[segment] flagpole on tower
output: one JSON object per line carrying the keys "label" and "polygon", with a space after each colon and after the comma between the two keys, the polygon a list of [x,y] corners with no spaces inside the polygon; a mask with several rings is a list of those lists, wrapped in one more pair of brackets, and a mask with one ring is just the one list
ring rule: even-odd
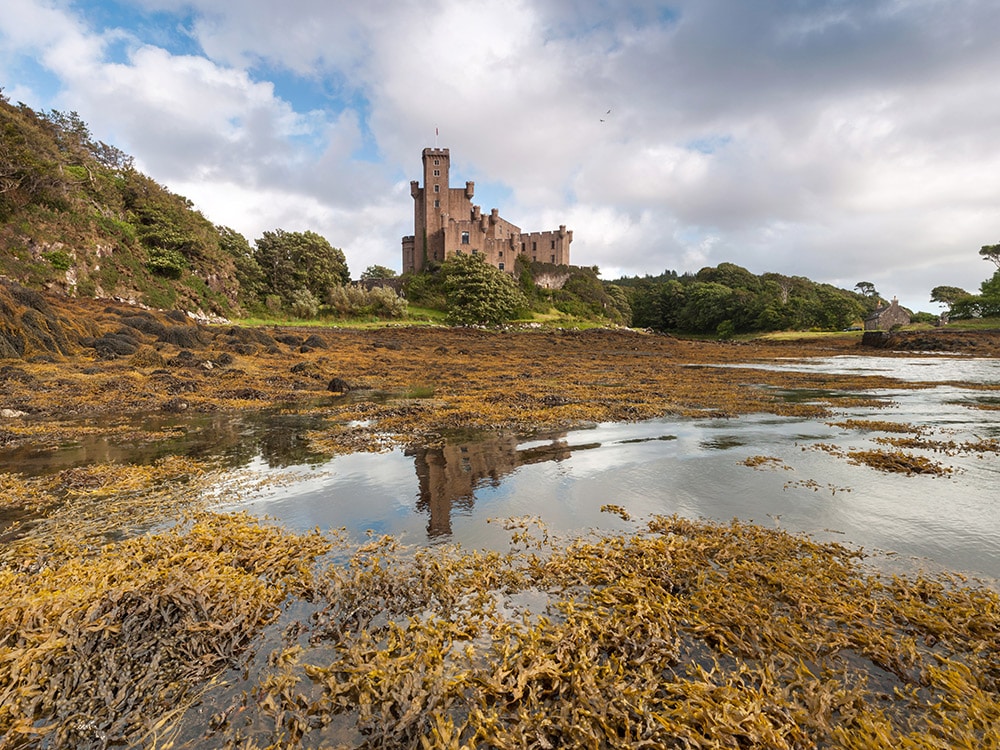
{"label": "flagpole on tower", "polygon": [[438,147],[438,137],[439,133],[437,125],[435,128],[435,149],[439,148]]}

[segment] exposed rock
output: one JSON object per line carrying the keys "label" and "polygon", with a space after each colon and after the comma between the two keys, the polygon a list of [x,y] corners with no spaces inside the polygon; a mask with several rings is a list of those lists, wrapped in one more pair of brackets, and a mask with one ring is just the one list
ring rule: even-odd
{"label": "exposed rock", "polygon": [[335,377],[329,381],[327,388],[328,391],[333,392],[345,393],[349,391],[353,390],[353,386],[343,379],[339,377]]}
{"label": "exposed rock", "polygon": [[316,334],[310,334],[302,343],[302,345],[315,349],[324,349],[328,348],[327,342],[321,337]]}
{"label": "exposed rock", "polygon": [[138,350],[141,344],[140,340],[126,329],[115,332],[109,332],[98,338],[83,338],[80,343],[84,346],[95,349],[100,357],[104,359],[110,359],[135,354]]}
{"label": "exposed rock", "polygon": [[887,348],[894,335],[888,331],[875,331],[865,331],[862,336],[861,345],[865,347],[880,348]]}

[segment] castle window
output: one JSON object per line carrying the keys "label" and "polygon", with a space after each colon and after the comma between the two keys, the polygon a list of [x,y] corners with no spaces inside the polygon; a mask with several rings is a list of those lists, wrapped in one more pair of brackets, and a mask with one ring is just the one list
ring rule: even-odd
{"label": "castle window", "polygon": [[555,242],[553,239],[551,242],[551,249],[555,249]]}
{"label": "castle window", "polygon": [[469,244],[470,239],[469,234],[469,232],[465,231],[464,230],[461,234],[461,243],[465,245]]}
{"label": "castle window", "polygon": [[504,269],[505,271],[505,264],[502,262],[501,261],[498,265],[499,270],[503,271]]}
{"label": "castle window", "polygon": [[440,201],[439,199],[435,199],[434,203],[434,207],[437,208],[441,207],[440,206]]}
{"label": "castle window", "polygon": [[439,193],[440,191],[440,186],[436,184],[434,186],[434,191],[435,193]]}
{"label": "castle window", "polygon": [[537,242],[533,242],[532,245],[532,249],[534,253],[537,249]]}
{"label": "castle window", "polygon": [[434,170],[433,171],[433,175],[436,176],[440,176],[440,170],[436,169]]}
{"label": "castle window", "polygon": [[551,260],[550,262],[554,264],[555,262],[555,254],[551,255]]}
{"label": "castle window", "polygon": [[498,257],[501,258],[503,258],[503,252],[501,249],[498,253]]}
{"label": "castle window", "polygon": [[434,159],[434,161],[433,162],[435,166],[438,166],[440,163],[439,159]]}
{"label": "castle window", "polygon": [[478,255],[479,253],[478,249],[475,249],[475,248],[471,250],[471,254],[474,255]]}
{"label": "castle window", "polygon": [[526,244],[527,243],[523,242],[521,244],[521,250],[523,253],[526,249]]}

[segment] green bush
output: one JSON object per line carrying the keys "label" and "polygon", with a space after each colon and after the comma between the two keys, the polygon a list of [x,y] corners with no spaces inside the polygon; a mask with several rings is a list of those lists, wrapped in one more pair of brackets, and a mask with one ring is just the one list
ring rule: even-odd
{"label": "green bush", "polygon": [[736,332],[735,326],[732,320],[727,319],[718,324],[716,330],[716,334],[719,339],[727,340],[733,338]]}
{"label": "green bush", "polygon": [[289,296],[289,308],[293,316],[302,319],[311,319],[316,317],[319,311],[319,301],[312,292],[305,288],[294,290]]}
{"label": "green bush", "polygon": [[379,318],[400,318],[406,316],[407,302],[391,288],[377,287],[370,290],[351,285],[333,287],[328,294],[327,302],[332,311],[342,317],[356,317],[373,316]]}
{"label": "green bush", "polygon": [[508,274],[490,265],[478,254],[458,254],[447,259],[441,269],[444,279],[444,288],[448,305],[447,314],[450,322],[461,325],[498,325],[514,318],[527,307],[527,301],[521,292],[516,281]]}
{"label": "green bush", "polygon": [[152,246],[149,250],[149,258],[147,266],[151,272],[157,275],[172,279],[178,279],[188,266],[188,261],[181,253],[175,250]]}
{"label": "green bush", "polygon": [[404,274],[402,287],[404,296],[410,304],[444,311],[447,305],[441,276],[431,270],[424,273],[410,273]]}
{"label": "green bush", "polygon": [[73,264],[71,256],[67,253],[61,250],[55,250],[43,254],[43,256],[55,269],[63,271],[69,270]]}

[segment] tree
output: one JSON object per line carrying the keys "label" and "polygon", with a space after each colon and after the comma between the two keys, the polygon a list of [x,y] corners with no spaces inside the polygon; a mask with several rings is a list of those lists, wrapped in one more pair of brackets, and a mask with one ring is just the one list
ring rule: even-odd
{"label": "tree", "polygon": [[854,288],[862,295],[869,298],[877,298],[879,294],[874,283],[866,281],[859,281]]}
{"label": "tree", "polygon": [[702,268],[695,277],[700,282],[721,284],[732,289],[744,289],[755,293],[761,290],[761,279],[744,268],[732,263],[724,262],[715,267]]}
{"label": "tree", "polygon": [[384,266],[375,264],[370,266],[363,271],[360,277],[361,280],[384,279],[394,278],[398,275],[394,270]]}
{"label": "tree", "polygon": [[477,254],[456,254],[442,263],[441,272],[443,276],[448,318],[452,323],[464,325],[497,325],[512,319],[526,306],[527,302],[513,278],[506,273],[486,263],[482,256]]}
{"label": "tree", "polygon": [[950,308],[960,299],[970,296],[969,292],[961,288],[950,286],[938,286],[931,290],[930,301],[937,302]]}
{"label": "tree", "polygon": [[246,303],[252,303],[259,299],[265,290],[266,284],[262,270],[254,257],[253,249],[242,234],[231,228],[224,226],[217,226],[220,248],[233,258],[235,266],[237,280],[240,286],[240,295]]}
{"label": "tree", "polygon": [[996,264],[1000,269],[1000,244],[993,245],[983,246],[978,253],[986,260],[988,260]]}
{"label": "tree", "polygon": [[344,255],[340,249],[332,247],[325,238],[313,232],[290,232],[279,229],[272,231],[267,231],[255,241],[256,248],[254,256],[262,272],[269,292],[280,295],[288,301],[296,290],[305,289],[318,299],[324,299],[331,287],[350,283],[350,276]]}

